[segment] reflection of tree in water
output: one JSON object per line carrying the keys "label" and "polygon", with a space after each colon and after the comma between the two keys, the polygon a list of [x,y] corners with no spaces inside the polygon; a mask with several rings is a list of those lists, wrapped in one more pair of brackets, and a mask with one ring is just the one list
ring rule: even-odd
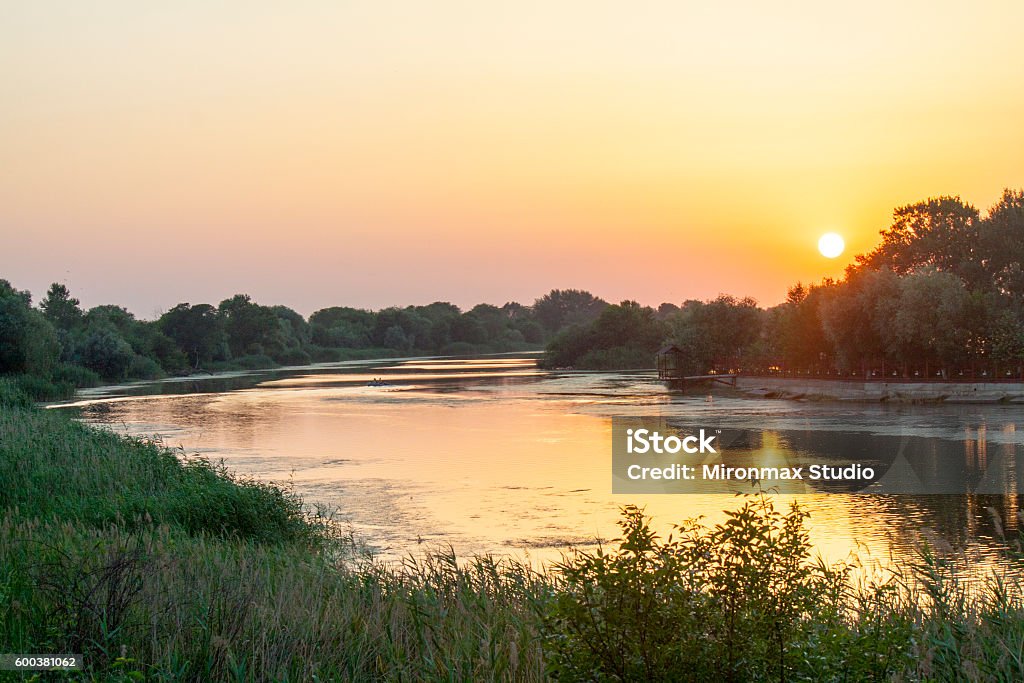
{"label": "reflection of tree in water", "polygon": [[[865,527],[878,524],[880,518],[902,521],[889,526],[894,546],[912,552],[926,539],[941,556],[961,553],[970,548],[979,549],[994,556],[1009,548],[1020,529],[1017,512],[1021,503],[1018,495],[885,495],[859,494],[871,499],[868,505],[850,505],[850,514],[854,521],[861,519]],[[997,512],[999,519],[998,526],[992,511]],[[1006,540],[1001,537],[1000,529],[1005,534]]]}
{"label": "reflection of tree in water", "polygon": [[[80,414],[85,420],[115,426],[136,425],[128,431],[148,433],[147,424],[153,427],[151,436],[161,436],[162,426],[185,426],[189,432],[208,432],[230,434],[231,445],[252,448],[260,446],[260,435],[275,430],[282,417],[279,403],[268,400],[240,400],[237,394],[227,401],[222,395],[198,394],[155,401],[115,401],[92,404],[80,408]],[[178,443],[172,436],[165,445],[173,447]]]}
{"label": "reflection of tree in water", "polygon": [[[814,489],[836,493],[848,492],[852,503],[847,506],[854,528],[886,528],[901,555],[912,557],[923,540],[928,541],[941,556],[950,557],[967,555],[995,559],[1013,544],[1022,530],[1018,482],[1024,480],[1024,449],[1012,442],[1016,426],[1011,422],[997,430],[1004,438],[992,444],[992,430],[983,423],[979,425],[962,425],[963,440],[922,436],[881,435],[858,432],[817,430],[761,431],[760,445],[751,440],[751,450],[756,452],[770,445],[788,452],[801,454],[801,461],[874,462],[887,468],[900,456],[917,478],[915,492],[895,495],[854,493],[844,482],[813,482]],[[935,491],[968,491],[972,493],[931,493]]]}
{"label": "reflection of tree in water", "polygon": [[[904,437],[903,450],[917,472],[938,489],[963,485],[964,480],[981,493],[960,494],[874,495],[873,513],[905,521],[904,525],[891,525],[898,545],[915,548],[923,537],[936,545],[935,536],[949,546],[936,548],[944,554],[961,552],[971,547],[998,553],[1013,543],[1022,529],[1019,514],[1021,503],[1018,484],[1024,474],[1024,455],[1019,444],[1011,443],[991,443],[988,427],[983,423],[977,426],[964,426],[964,439],[960,441],[920,437]],[[1009,422],[999,430],[1011,440],[1015,432],[1015,424]],[[863,514],[864,510],[855,504],[851,509],[855,517]]]}
{"label": "reflection of tree in water", "polygon": [[275,430],[281,419],[281,405],[273,402],[256,398],[242,401],[239,394],[232,394],[228,400],[221,396],[196,396],[181,400],[169,401],[171,421],[176,424],[186,424],[202,430],[231,434],[230,441],[235,445],[246,448],[256,448],[260,446],[260,434]]}

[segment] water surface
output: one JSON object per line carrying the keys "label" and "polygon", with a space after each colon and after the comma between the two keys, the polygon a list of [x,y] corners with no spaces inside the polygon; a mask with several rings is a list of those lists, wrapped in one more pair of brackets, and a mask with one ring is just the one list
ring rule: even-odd
{"label": "water surface", "polygon": [[[834,432],[839,442],[857,445],[880,435],[912,437],[924,446],[927,467],[978,469],[996,452],[1014,472],[1024,463],[1021,406],[898,406],[878,404],[818,403],[670,393],[648,373],[551,373],[538,370],[531,356],[469,359],[412,359],[345,363],[90,390],[68,405],[84,420],[130,434],[157,437],[166,444],[222,461],[238,473],[291,485],[307,500],[336,508],[337,518],[380,556],[391,559],[450,544],[460,556],[495,552],[541,562],[557,559],[568,546],[586,547],[615,538],[620,507],[630,502],[645,507],[663,534],[676,522],[703,515],[711,522],[722,520],[721,509],[738,505],[736,498],[722,495],[611,495],[611,417],[619,415],[655,415],[707,425],[764,430],[766,451],[786,453],[788,432]],[[1014,475],[1001,495],[941,495],[891,496],[841,493],[776,496],[781,506],[796,498],[811,514],[811,536],[817,552],[834,561],[855,553],[868,562],[910,557],[923,538],[955,560],[969,559],[979,571],[1010,565],[999,559],[1000,529],[1016,534],[1019,504]]]}

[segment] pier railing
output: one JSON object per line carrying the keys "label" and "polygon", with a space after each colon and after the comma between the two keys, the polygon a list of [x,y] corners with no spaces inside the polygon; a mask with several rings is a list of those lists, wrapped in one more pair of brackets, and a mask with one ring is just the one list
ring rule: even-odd
{"label": "pier railing", "polygon": [[1024,381],[1024,368],[1016,366],[1011,368],[988,367],[984,368],[939,368],[929,367],[899,368],[870,368],[858,370],[842,370],[834,368],[802,368],[796,369],[780,367],[737,367],[716,369],[716,373],[736,374],[740,376],[789,378],[798,379],[822,379],[838,381],[877,382],[933,382],[940,383],[961,382],[968,383],[991,382],[1019,383]]}

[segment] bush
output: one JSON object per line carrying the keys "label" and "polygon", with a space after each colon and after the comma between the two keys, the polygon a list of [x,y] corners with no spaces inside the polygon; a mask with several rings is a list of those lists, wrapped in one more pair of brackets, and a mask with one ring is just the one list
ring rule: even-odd
{"label": "bush", "polygon": [[312,360],[310,354],[299,348],[288,348],[275,355],[274,360],[283,365],[308,365]]}
{"label": "bush", "polygon": [[127,370],[127,377],[134,379],[142,379],[146,380],[159,379],[166,375],[160,365],[154,359],[136,354],[132,359]]}
{"label": "bush", "polygon": [[547,623],[546,651],[551,673],[564,680],[656,680],[669,681],[814,679],[814,670],[807,665],[815,653],[815,632],[806,616],[811,612],[824,617],[841,612],[841,589],[848,575],[808,561],[810,543],[803,524],[806,514],[794,504],[788,514],[777,513],[768,499],[758,498],[729,513],[727,522],[710,529],[695,521],[676,528],[682,537],[661,543],[638,508],[626,507],[622,521],[623,537],[618,550],[610,554],[578,552],[556,567],[564,580],[564,589],[556,596]]}
{"label": "bush", "polygon": [[645,349],[621,346],[616,348],[589,351],[578,359],[575,366],[577,369],[600,370],[649,369],[654,367],[654,355]]}
{"label": "bush", "polygon": [[103,378],[116,381],[124,379],[135,355],[131,346],[113,330],[103,328],[88,334],[78,351],[80,361],[82,365],[98,373]]}
{"label": "bush", "polygon": [[335,362],[342,360],[342,353],[337,349],[324,347],[315,345],[311,345],[308,349],[312,362],[322,363]]}
{"label": "bush", "polygon": [[248,370],[254,370],[278,367],[278,363],[274,361],[271,357],[261,354],[243,355],[226,361],[216,361],[210,364],[210,369],[217,371]]}
{"label": "bush", "polygon": [[101,384],[102,380],[100,376],[95,372],[84,367],[68,363],[62,363],[55,368],[51,374],[51,380],[58,383],[67,383],[72,385],[77,388],[95,387]]}
{"label": "bush", "polygon": [[471,355],[476,354],[478,348],[476,345],[466,342],[453,342],[444,346],[441,350],[442,355],[449,355],[453,356],[466,355]]}

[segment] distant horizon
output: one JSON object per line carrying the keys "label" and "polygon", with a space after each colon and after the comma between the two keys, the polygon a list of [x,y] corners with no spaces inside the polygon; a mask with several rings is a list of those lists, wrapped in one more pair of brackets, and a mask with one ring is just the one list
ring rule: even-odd
{"label": "distant horizon", "polygon": [[[488,304],[500,307],[509,303],[518,303],[527,307],[553,290],[579,290],[586,291],[610,304],[618,304],[626,300],[635,301],[641,305],[657,310],[660,305],[668,303],[680,306],[687,300],[709,300],[721,295],[729,295],[739,299],[750,296],[742,293],[723,291],[707,296],[689,296],[677,301],[665,299],[657,302],[648,302],[629,296],[611,298],[591,289],[579,286],[549,287],[533,296],[518,299],[514,298],[475,301],[464,303],[448,298],[434,298],[427,300],[402,302],[378,306],[359,305],[343,301],[317,306],[308,310],[271,297],[261,297],[242,289],[209,299],[181,299],[163,307],[155,308],[150,312],[138,311],[118,301],[88,301],[69,283],[51,279],[45,286],[33,289],[0,274],[0,279],[7,279],[15,289],[23,291],[28,290],[32,296],[32,306],[37,307],[51,284],[55,282],[67,286],[72,297],[79,299],[81,308],[86,311],[97,306],[110,305],[123,307],[140,320],[155,320],[168,310],[181,303],[198,304],[210,304],[216,307],[219,303],[237,294],[249,295],[253,302],[266,306],[283,305],[299,313],[306,319],[316,311],[332,307],[345,307],[372,311],[413,306],[425,306],[439,302],[452,303],[465,313],[477,305]],[[757,300],[758,305],[763,308],[769,308],[783,301],[768,303]],[[803,281],[806,286],[811,281]]]}

